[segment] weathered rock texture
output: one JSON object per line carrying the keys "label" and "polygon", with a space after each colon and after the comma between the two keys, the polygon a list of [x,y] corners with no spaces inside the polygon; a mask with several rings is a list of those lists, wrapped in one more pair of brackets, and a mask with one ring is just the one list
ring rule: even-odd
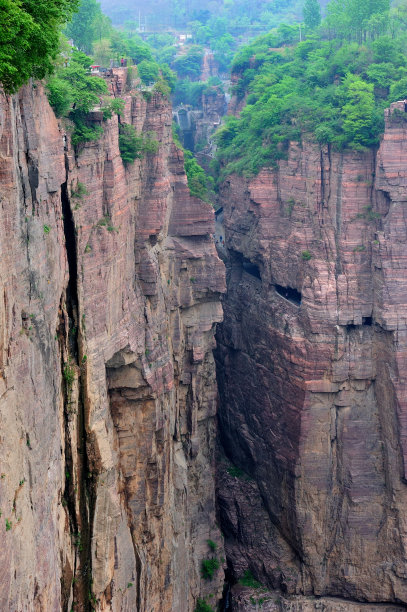
{"label": "weathered rock texture", "polygon": [[251,181],[232,176],[224,186],[222,195],[227,249],[228,290],[224,305],[225,319],[219,331],[217,356],[221,399],[220,418],[222,448],[226,456],[221,460],[218,493],[229,569],[232,579],[237,579],[248,569],[266,586],[283,594],[341,598],[341,605],[323,607],[322,603],[280,604],[286,610],[363,610],[362,602],[380,604],[388,611],[387,603],[407,605],[407,488],[406,484],[407,416],[407,127],[403,105],[395,105],[387,115],[385,136],[378,152],[339,154],[307,142],[290,145],[288,159],[280,163],[278,171],[264,170]]}
{"label": "weathered rock texture", "polygon": [[174,120],[178,125],[180,138],[184,147],[195,152],[199,163],[208,171],[211,162],[213,158],[214,149],[213,134],[219,126],[227,108],[226,96],[222,88],[217,86],[213,86],[203,93],[201,101],[202,110],[189,110],[181,105],[174,113]]}
{"label": "weathered rock texture", "polygon": [[0,609],[26,611],[76,610],[193,611],[197,596],[219,595],[223,573],[219,570],[211,582],[201,579],[201,561],[209,557],[208,538],[222,545],[215,521],[213,470],[216,400],[215,368],[212,355],[215,323],[221,320],[219,294],[224,288],[223,264],[218,260],[212,237],[214,224],[212,208],[189,195],[181,152],[171,143],[171,106],[156,93],[148,103],[140,94],[125,91],[126,71],[118,68],[110,82],[111,91],[125,98],[125,113],[121,120],[135,125],[138,131],[154,132],[159,144],[158,152],[125,168],[119,153],[117,116],[105,123],[102,140],[85,145],[77,156],[68,142],[64,151],[64,125],[58,124],[41,87],[27,87],[14,97],[0,97],[1,252],[0,273],[0,531],[3,545],[0,555]]}
{"label": "weathered rock texture", "polygon": [[202,66],[202,70],[200,80],[204,82],[210,78],[219,76],[219,65],[215,58],[213,52],[206,50],[203,57]]}

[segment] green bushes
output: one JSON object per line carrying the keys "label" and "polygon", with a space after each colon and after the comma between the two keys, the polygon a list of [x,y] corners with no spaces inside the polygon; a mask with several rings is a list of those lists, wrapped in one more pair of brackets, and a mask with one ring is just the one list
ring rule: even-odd
{"label": "green bushes", "polygon": [[159,145],[158,141],[153,138],[151,134],[138,134],[133,126],[129,124],[120,124],[119,129],[119,147],[121,156],[124,163],[127,164],[133,163],[137,159],[142,159],[147,154],[156,153]]}
{"label": "green bushes", "polygon": [[[235,172],[246,175],[256,174],[262,167],[275,167],[280,159],[286,158],[290,140],[300,141],[304,136],[323,144],[328,144],[337,150],[348,148],[360,150],[377,145],[384,127],[383,111],[390,103],[407,96],[407,38],[401,16],[395,8],[389,15],[387,0],[379,0],[377,15],[371,16],[371,4],[350,0],[347,4],[336,0],[329,5],[329,15],[318,30],[308,31],[307,40],[299,43],[289,41],[291,34],[290,26],[282,26],[241,49],[234,59],[233,70],[239,79],[234,88],[235,96],[247,101],[239,117],[228,117],[217,133],[218,159],[223,175]],[[308,0],[307,10],[318,8],[315,2]],[[319,19],[307,15],[314,27]]]}
{"label": "green bushes", "polygon": [[202,62],[204,53],[202,47],[194,45],[189,47],[186,53],[175,58],[172,63],[172,67],[176,72],[180,78],[185,78],[198,79],[201,73]]}
{"label": "green bushes", "polygon": [[239,580],[239,584],[243,585],[244,586],[257,589],[262,587],[262,584],[254,578],[253,574],[250,570],[246,570],[243,576]]}
{"label": "green bushes", "polygon": [[208,546],[213,553],[216,552],[217,548],[217,545],[213,540],[209,539],[207,541]]}
{"label": "green bushes", "polygon": [[155,61],[143,60],[137,65],[138,73],[142,81],[146,86],[157,81],[159,77],[160,73],[159,65]]}
{"label": "green bushes", "polygon": [[215,571],[219,569],[220,565],[219,561],[215,558],[210,558],[212,559],[206,559],[202,561],[201,568],[201,573],[202,577],[206,580],[212,580],[214,575]]}
{"label": "green bushes", "polygon": [[60,28],[68,21],[72,14],[78,7],[78,0],[26,0],[22,2],[15,0],[2,0],[1,7],[0,52],[0,81],[7,93],[13,93],[32,77],[41,79],[54,70],[53,63],[58,53]]}
{"label": "green bushes", "polygon": [[[47,84],[48,99],[57,116],[67,116],[73,121],[74,127],[71,140],[74,147],[78,148],[82,143],[98,140],[104,132],[102,126],[93,124],[88,121],[88,114],[95,107],[99,106],[101,97],[108,93],[106,82],[101,78],[89,75],[88,69],[92,60],[79,51],[73,51],[70,57],[69,65],[59,67],[54,76],[50,78]],[[110,117],[113,112],[119,112],[123,107],[122,101],[116,100],[107,104],[103,110],[104,120]]]}
{"label": "green bushes", "polygon": [[215,199],[215,195],[214,186],[215,182],[213,178],[207,174],[203,168],[198,164],[192,153],[183,147],[179,139],[177,123],[173,123],[172,131],[174,143],[184,152],[184,166],[187,177],[190,194],[209,203],[213,206]]}
{"label": "green bushes", "polygon": [[215,196],[214,189],[214,180],[211,176],[207,175],[205,171],[197,162],[192,153],[187,150],[184,150],[184,164],[188,182],[188,186],[192,195],[212,204],[214,201]]}
{"label": "green bushes", "polygon": [[204,599],[198,598],[195,608],[194,612],[213,612],[213,609]]}

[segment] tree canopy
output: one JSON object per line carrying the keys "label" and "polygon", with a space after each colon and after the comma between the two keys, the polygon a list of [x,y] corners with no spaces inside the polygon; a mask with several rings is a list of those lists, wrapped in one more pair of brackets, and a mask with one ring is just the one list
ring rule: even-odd
{"label": "tree canopy", "polygon": [[303,14],[305,25],[311,29],[319,26],[321,22],[321,10],[319,0],[305,0],[304,8],[303,10]]}
{"label": "tree canopy", "polygon": [[61,27],[69,20],[78,7],[78,0],[1,0],[0,13],[0,80],[6,92],[10,93],[14,92],[32,77],[42,78],[53,69],[53,65],[59,50],[59,40]]}
{"label": "tree canopy", "polygon": [[[358,0],[333,0],[328,8],[328,15],[319,28],[312,24],[305,31],[306,40],[299,42],[298,27],[285,25],[258,39],[238,52],[233,63],[235,78],[234,94],[246,103],[239,117],[227,117],[216,137],[218,145],[218,161],[224,173],[236,172],[252,174],[265,166],[272,166],[287,155],[288,142],[306,137],[339,149],[347,148],[360,149],[377,145],[384,127],[384,110],[390,103],[407,96],[407,60],[406,1],[390,10],[389,0],[370,0],[362,3]],[[311,8],[311,0],[306,5]]]}

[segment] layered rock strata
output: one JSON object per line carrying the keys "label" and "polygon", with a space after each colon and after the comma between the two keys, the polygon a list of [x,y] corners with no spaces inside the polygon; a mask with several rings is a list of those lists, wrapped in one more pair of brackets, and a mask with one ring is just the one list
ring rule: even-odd
{"label": "layered rock strata", "polygon": [[[406,460],[407,250],[407,127],[403,104],[395,104],[386,115],[386,130],[379,151],[337,153],[308,142],[290,144],[287,161],[282,161],[276,171],[266,169],[250,181],[233,175],[223,186],[222,195],[227,253],[227,293],[224,304],[225,318],[218,334],[217,362],[221,400],[220,417],[222,452],[219,473],[218,497],[231,581],[250,575],[281,598],[281,610],[354,610],[377,609],[390,610],[407,605],[407,511]],[[331,605],[310,599],[300,604],[288,596],[337,597]],[[235,598],[236,609],[255,609],[246,597],[246,607]]]}
{"label": "layered rock strata", "polygon": [[[77,610],[192,611],[198,596],[219,597],[223,572],[218,570],[211,581],[201,577],[201,562],[212,555],[206,540],[222,545],[215,519],[213,474],[216,400],[216,383],[213,357],[214,325],[222,319],[219,295],[224,289],[224,272],[213,243],[213,209],[189,195],[181,152],[171,143],[171,105],[157,93],[148,101],[136,91],[126,91],[126,70],[117,68],[109,82],[112,93],[126,100],[122,120],[158,141],[158,152],[125,167],[119,154],[117,116],[103,123],[103,137],[74,151],[69,142],[69,126],[56,120],[41,86],[26,87],[15,97],[0,96],[1,245],[0,354],[0,531],[2,535],[0,610]],[[101,120],[96,112],[90,119]]]}

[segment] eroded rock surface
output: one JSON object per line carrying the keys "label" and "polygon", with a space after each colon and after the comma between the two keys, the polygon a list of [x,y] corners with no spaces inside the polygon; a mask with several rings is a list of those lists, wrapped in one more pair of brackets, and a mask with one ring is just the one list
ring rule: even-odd
{"label": "eroded rock surface", "polygon": [[223,545],[215,520],[214,461],[216,385],[213,355],[215,324],[223,318],[219,297],[224,288],[224,271],[213,244],[214,218],[212,208],[189,195],[181,152],[171,143],[171,105],[157,93],[147,102],[139,92],[126,90],[126,70],[117,68],[109,83],[112,93],[126,100],[123,120],[159,140],[158,152],[125,167],[119,153],[117,116],[104,123],[104,136],[75,152],[64,136],[68,126],[55,118],[41,86],[24,88],[16,97],[0,97],[1,246],[0,351],[0,531],[3,543],[0,559],[0,609],[51,611],[76,609],[190,612],[199,596],[219,597],[224,579],[220,569],[211,582],[201,577],[201,562],[210,556],[207,539]]}
{"label": "eroded rock surface", "polygon": [[393,106],[386,120],[386,132],[378,152],[339,154],[304,141],[302,145],[291,143],[287,160],[280,163],[278,171],[264,170],[251,181],[234,176],[224,184],[222,194],[226,240],[228,291],[224,303],[225,319],[219,331],[217,357],[221,399],[220,418],[222,448],[218,492],[230,574],[235,581],[248,570],[268,588],[287,595],[340,597],[341,606],[281,603],[286,610],[363,610],[362,602],[393,610],[387,604],[407,604],[406,504],[407,492],[405,477],[407,398],[406,376],[407,254],[407,202],[406,179],[407,131],[403,116],[398,116]]}

